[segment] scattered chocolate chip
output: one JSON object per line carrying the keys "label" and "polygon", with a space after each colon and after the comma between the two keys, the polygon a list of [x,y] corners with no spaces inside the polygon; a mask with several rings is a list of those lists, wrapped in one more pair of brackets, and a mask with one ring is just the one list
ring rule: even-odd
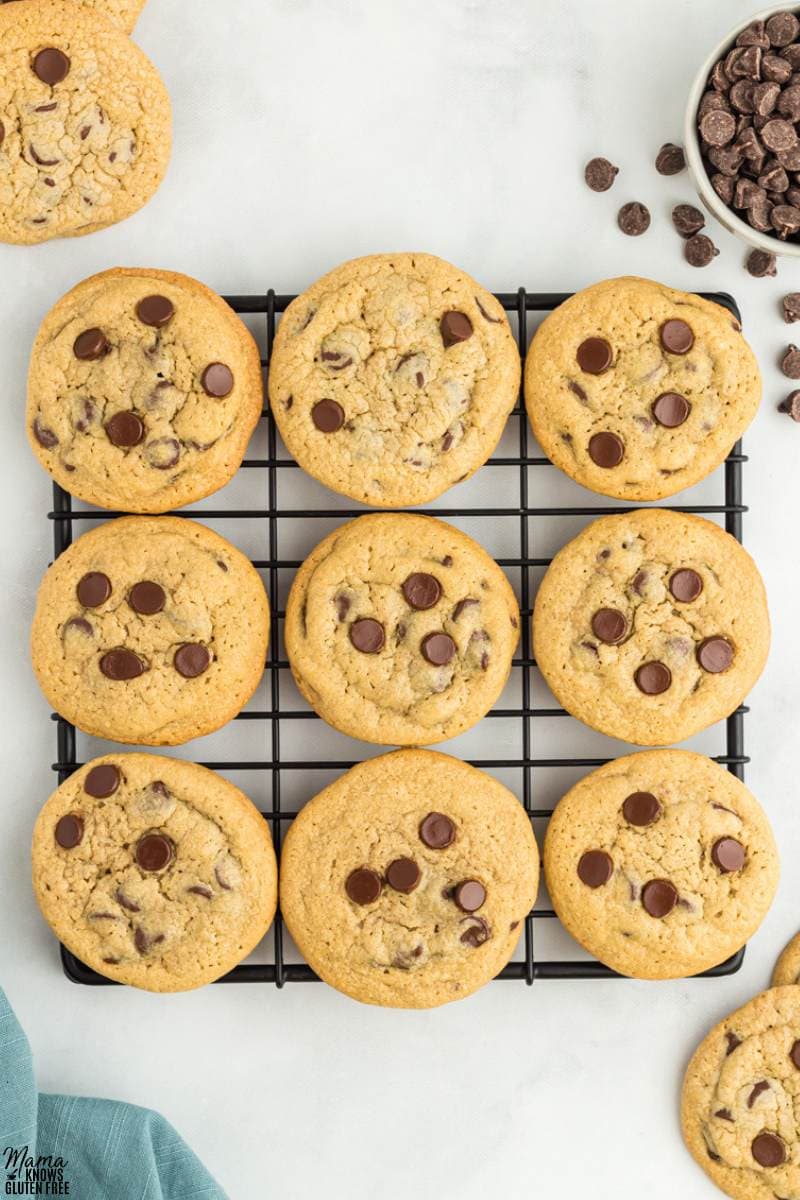
{"label": "scattered chocolate chip", "polygon": [[717,840],[713,845],[711,855],[713,863],[723,874],[737,872],[743,868],[745,861],[745,850],[739,841],[730,837],[724,837]]}
{"label": "scattered chocolate chip", "polygon": [[703,590],[703,581],[699,573],[689,568],[682,568],[675,571],[669,579],[669,590],[675,599],[683,603],[690,603],[696,600]]}
{"label": "scattered chocolate chip", "polygon": [[644,885],[641,895],[642,904],[648,914],[655,918],[662,918],[668,915],[675,906],[678,900],[678,893],[672,883],[667,880],[656,879],[650,881]]}
{"label": "scattered chocolate chip", "polygon": [[172,320],[175,310],[173,303],[167,298],[161,295],[149,295],[140,300],[136,306],[136,315],[140,322],[148,326],[156,328],[163,328]]}
{"label": "scattered chocolate chip", "polygon": [[166,593],[160,585],[152,581],[142,580],[133,585],[128,594],[128,603],[133,610],[141,615],[153,615],[162,611],[166,602]]}
{"label": "scattered chocolate chip", "polygon": [[628,823],[638,827],[647,827],[657,820],[661,813],[661,806],[658,800],[651,792],[635,792],[626,797],[622,806],[623,815]]}
{"label": "scattered chocolate chip", "polygon": [[448,664],[456,654],[457,648],[455,642],[450,636],[442,632],[431,632],[423,638],[421,645],[421,652],[426,661],[435,666],[442,666]]}
{"label": "scattered chocolate chip", "polygon": [[200,643],[185,643],[177,649],[173,659],[173,666],[182,677],[189,679],[197,678],[207,670],[211,662],[211,656],[207,647]]}
{"label": "scattered chocolate chip", "polygon": [[612,186],[619,171],[608,159],[601,157],[594,157],[587,163],[584,172],[584,178],[588,187],[595,192],[605,192]]}
{"label": "scattered chocolate chip", "polygon": [[789,415],[795,422],[800,422],[800,390],[795,390],[779,403],[778,410]]}
{"label": "scattered chocolate chip", "polygon": [[452,821],[445,815],[438,812],[431,812],[422,821],[419,828],[419,836],[421,840],[429,849],[443,849],[451,845],[455,839],[455,827]]}
{"label": "scattered chocolate chip", "polygon": [[[590,337],[581,343],[576,352],[576,358],[579,366],[584,372],[595,375],[603,374],[613,363],[613,352],[611,346],[605,339],[598,337]],[[582,399],[587,399],[581,388]]]}
{"label": "scattered chocolate chip", "polygon": [[144,447],[144,456],[148,464],[156,469],[166,470],[176,465],[180,457],[180,443],[174,438],[165,436],[148,441]]}
{"label": "scattered chocolate chip", "polygon": [[112,444],[120,448],[130,448],[138,444],[143,440],[145,432],[144,423],[136,413],[128,410],[124,410],[114,414],[105,425],[107,435]]}
{"label": "scattered chocolate chip", "polygon": [[453,892],[453,900],[462,911],[472,913],[481,907],[486,899],[486,890],[480,882],[475,880],[465,880],[456,885]]}
{"label": "scattered chocolate chip", "polygon": [[201,384],[204,390],[211,398],[225,398],[232,392],[234,385],[234,377],[230,368],[224,363],[214,362],[205,367],[201,377]]}
{"label": "scattered chocolate chip", "polygon": [[401,857],[391,862],[387,868],[385,874],[386,881],[390,887],[399,892],[409,894],[418,886],[421,875],[419,868],[413,859],[406,857]]}
{"label": "scattered chocolate chip", "polygon": [[765,23],[765,32],[770,43],[773,47],[782,48],[795,41],[800,31],[800,25],[794,14],[788,11],[784,11],[775,14],[767,19]]}
{"label": "scattered chocolate chip", "polygon": [[314,405],[311,413],[313,424],[321,433],[334,433],[343,427],[345,416],[342,406],[332,399],[323,399]]}
{"label": "scattered chocolate chip", "polygon": [[34,435],[38,443],[45,449],[50,449],[58,445],[59,440],[56,434],[50,429],[42,425],[40,417],[37,415],[32,427]]}
{"label": "scattered chocolate chip", "polygon": [[702,669],[710,673],[722,673],[731,666],[734,656],[734,649],[730,642],[720,636],[715,636],[703,640],[697,648],[696,654],[697,660]]}
{"label": "scattered chocolate chip", "polygon": [[786,1158],[786,1150],[783,1141],[775,1134],[763,1131],[754,1138],[751,1145],[752,1156],[759,1165],[766,1168],[772,1168],[782,1165]]}
{"label": "scattered chocolate chip", "polygon": [[750,275],[756,278],[773,277],[777,275],[776,256],[763,250],[753,250],[748,254],[745,264],[746,269]]}
{"label": "scattered chocolate chip", "polygon": [[457,343],[467,340],[473,333],[473,326],[468,316],[460,311],[454,310],[444,313],[440,321],[440,333],[446,349]]}
{"label": "scattered chocolate chip", "polygon": [[691,327],[681,319],[670,319],[662,324],[660,330],[660,338],[663,349],[670,353],[681,355],[688,353],[694,345],[694,337]]}
{"label": "scattered chocolate chip", "polygon": [[601,608],[594,613],[591,620],[591,627],[594,634],[599,640],[607,644],[617,644],[624,639],[628,628],[628,624],[624,614],[614,608]]}
{"label": "scattered chocolate chip", "polygon": [[666,428],[676,428],[685,422],[691,410],[690,404],[683,395],[673,392],[668,392],[660,395],[652,404],[651,411],[654,418],[659,425]]}
{"label": "scattered chocolate chip", "polygon": [[173,842],[165,835],[153,832],[146,834],[140,838],[135,847],[135,859],[140,868],[144,871],[152,873],[160,872],[170,865],[175,855],[175,848]]}
{"label": "scattered chocolate chip", "polygon": [[452,612],[452,619],[454,622],[458,620],[463,611],[469,607],[475,606],[479,604],[478,600],[470,597],[466,597],[458,601]]}
{"label": "scattered chocolate chip", "polygon": [[122,778],[118,767],[110,763],[102,763],[93,767],[87,774],[83,782],[83,790],[89,795],[95,798],[108,798],[118,790]]}
{"label": "scattered chocolate chip", "polygon": [[81,843],[84,833],[84,820],[79,814],[69,813],[61,817],[56,824],[54,834],[57,843],[62,849],[71,850]]}
{"label": "scattered chocolate chip", "polygon": [[704,234],[696,234],[686,240],[684,247],[684,256],[687,262],[694,267],[701,268],[710,264],[714,257],[718,255],[719,251],[709,237]]}
{"label": "scattered chocolate chip", "polygon": [[147,669],[144,661],[134,652],[124,648],[116,648],[107,652],[101,657],[99,665],[100,671],[109,679],[115,681],[129,681],[142,675]]}
{"label": "scattered chocolate chip", "polygon": [[800,292],[788,293],[783,299],[782,304],[784,319],[785,323],[792,323],[800,319]]}
{"label": "scattered chocolate chip", "polygon": [[783,356],[780,363],[781,369],[784,375],[792,379],[800,379],[800,350],[794,345],[790,344]]}
{"label": "scattered chocolate chip", "polygon": [[671,143],[665,143],[659,150],[655,160],[656,169],[660,175],[669,176],[682,172],[686,165],[685,155],[683,148]]}
{"label": "scattered chocolate chip", "polygon": [[409,575],[402,585],[403,595],[410,607],[416,610],[426,610],[434,606],[440,599],[442,590],[439,581],[431,574],[419,572]]}
{"label": "scattered chocolate chip", "polygon": [[41,81],[50,86],[54,86],[63,81],[69,72],[71,63],[69,58],[60,49],[49,47],[38,52],[32,62],[32,70]]}
{"label": "scattered chocolate chip", "polygon": [[91,328],[78,335],[73,344],[73,352],[76,358],[83,361],[96,361],[105,356],[110,351],[110,345],[102,329],[98,328]]}
{"label": "scattered chocolate chip", "polygon": [[659,661],[651,661],[641,665],[636,671],[634,677],[637,688],[645,695],[658,695],[666,691],[671,686],[672,678],[669,668],[663,663]]}
{"label": "scattered chocolate chip", "polygon": [[103,572],[89,572],[82,576],[77,585],[76,594],[81,605],[87,608],[95,608],[106,602],[112,594],[112,587],[110,579]]}
{"label": "scattered chocolate chip", "polygon": [[621,439],[615,434],[611,432],[603,432],[592,435],[588,444],[588,453],[593,462],[598,466],[605,469],[610,469],[619,465],[624,456],[624,445]]}
{"label": "scattered chocolate chip", "polygon": [[349,629],[349,637],[353,647],[362,653],[373,654],[380,652],[383,648],[385,643],[385,632],[383,624],[371,618],[360,618],[352,623]]}
{"label": "scattered chocolate chip", "polygon": [[379,898],[382,888],[380,876],[374,871],[368,868],[358,868],[350,873],[345,883],[345,889],[348,896],[354,903],[362,906],[374,903]]}
{"label": "scattered chocolate chip", "polygon": [[681,237],[689,238],[704,228],[705,220],[701,211],[691,204],[683,203],[675,206],[672,211],[672,218],[673,226]]}
{"label": "scattered chocolate chip", "polygon": [[628,236],[640,236],[646,232],[650,224],[650,213],[646,206],[639,202],[628,202],[618,211],[617,223],[621,231]]}

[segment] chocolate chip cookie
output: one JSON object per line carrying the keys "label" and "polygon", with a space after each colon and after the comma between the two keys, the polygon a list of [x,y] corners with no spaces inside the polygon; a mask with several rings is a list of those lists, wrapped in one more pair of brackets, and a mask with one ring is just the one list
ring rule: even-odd
{"label": "chocolate chip cookie", "polygon": [[689,1065],[683,1086],[681,1118],[684,1138],[693,1157],[716,1185],[735,1200],[792,1200],[800,1194],[800,1133],[797,1122],[800,1105],[800,987],[776,987],[757,996],[717,1025],[699,1046]]}
{"label": "chocolate chip cookie", "polygon": [[29,244],[60,237],[83,235],[122,220],[144,206],[164,178],[171,150],[171,111],[169,97],[155,66],[118,26],[97,8],[89,8],[64,0],[17,0],[0,5],[0,241]]}
{"label": "chocolate chip cookie", "polygon": [[769,649],[770,629],[764,585],[752,559],[734,538],[702,517],[649,508],[596,519],[554,557],[537,593],[533,622],[534,652],[538,666],[557,699],[572,715],[607,735],[641,745],[663,745],[683,740],[732,713],[761,674]]}
{"label": "chocolate chip cookie", "polygon": [[393,1007],[428,1008],[467,996],[495,976],[511,958],[525,917],[535,901],[538,883],[538,853],[529,818],[515,796],[494,779],[454,758],[419,749],[399,751],[362,763],[347,772],[308,803],[288,829],[281,860],[280,907],[292,936],[313,969],[330,985],[359,1001]]}
{"label": "chocolate chip cookie", "polygon": [[526,407],[537,439],[552,463],[585,487],[608,496],[640,501],[664,498],[700,481],[722,462],[755,415],[761,398],[761,381],[755,357],[742,336],[739,324],[726,309],[692,294],[683,293],[648,280],[629,277],[601,282],[574,295],[545,319],[532,341],[525,367]]}
{"label": "chocolate chip cookie", "polygon": [[633,754],[608,763],[587,775],[562,798],[549,822],[544,849],[545,877],[554,908],[568,931],[595,957],[621,974],[648,979],[674,978],[699,973],[722,962],[739,950],[760,925],[774,897],[779,875],[778,853],[766,815],[751,793],[733,775],[704,756],[680,750],[657,750]]}
{"label": "chocolate chip cookie", "polygon": [[459,269],[429,254],[376,255],[347,262],[322,278],[289,306],[279,325],[270,367],[269,388],[272,411],[288,449],[303,468],[333,490],[374,506],[393,507],[425,503],[475,472],[493,452],[518,395],[520,359],[505,313],[495,298]]}
{"label": "chocolate chip cookie", "polygon": [[274,916],[277,894],[277,864],[266,823],[248,798],[236,786],[198,765],[160,756],[116,752],[81,767],[48,799],[37,820],[33,837],[33,884],[39,907],[58,938],[88,966],[117,981],[160,993],[196,988],[225,974],[252,950],[266,932]]}
{"label": "chocolate chip cookie", "polygon": [[365,515],[335,530],[316,547],[295,576],[287,606],[285,634],[287,652],[297,686],[310,705],[330,724],[353,737],[371,742],[401,745],[428,744],[454,737],[479,721],[498,698],[508,678],[519,633],[519,611],[512,589],[500,568],[471,538],[441,521],[423,515],[389,513]]}
{"label": "chocolate chip cookie", "polygon": [[800,983],[800,933],[791,939],[782,952],[776,964],[771,981],[773,987]]}
{"label": "chocolate chip cookie", "polygon": [[88,734],[123,742],[150,745],[176,745],[218,729],[241,710],[256,688],[264,670],[269,626],[269,609],[261,579],[246,557],[226,540],[202,525],[175,517],[131,517],[103,523],[78,539],[49,569],[40,587],[31,636],[32,663],[45,697],[58,712]]}
{"label": "chocolate chip cookie", "polygon": [[32,352],[28,384],[27,425],[30,442],[39,460],[63,488],[86,501],[103,507],[134,512],[162,512],[201,499],[226,484],[237,470],[263,408],[263,382],[258,348],[245,325],[221,298],[194,279],[173,272],[139,269],[113,269],[84,280],[57,302],[40,327]]}

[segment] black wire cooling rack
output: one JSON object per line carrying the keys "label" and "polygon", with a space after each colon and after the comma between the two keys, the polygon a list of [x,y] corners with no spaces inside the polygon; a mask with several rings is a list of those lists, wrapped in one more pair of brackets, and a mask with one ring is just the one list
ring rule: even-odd
{"label": "black wire cooling rack", "polygon": [[[538,722],[567,716],[563,709],[534,707],[532,699],[530,623],[532,592],[531,572],[546,567],[551,559],[532,557],[529,551],[529,519],[544,517],[592,517],[625,511],[629,506],[534,507],[529,502],[528,468],[550,466],[548,458],[530,455],[528,419],[521,397],[508,422],[518,428],[518,453],[492,458],[487,465],[504,468],[504,484],[513,499],[507,506],[418,509],[413,511],[445,518],[496,517],[518,522],[518,556],[496,558],[501,568],[519,570],[522,620],[521,654],[512,665],[521,673],[520,708],[495,708],[488,717],[515,718],[519,723],[519,755],[469,760],[474,766],[491,770],[518,769],[522,778],[522,803],[531,820],[550,818],[552,807],[536,807],[533,794],[533,773],[559,767],[591,769],[609,759],[581,757],[534,757],[531,737]],[[270,824],[276,849],[280,853],[283,826],[297,814],[281,807],[282,776],[299,772],[342,771],[354,765],[352,761],[286,759],[281,754],[282,723],[315,716],[311,711],[282,708],[281,677],[290,667],[281,655],[283,614],[279,601],[279,571],[297,569],[301,562],[281,557],[281,523],[286,520],[347,519],[363,514],[364,508],[282,508],[278,498],[278,472],[298,466],[291,458],[279,457],[277,429],[267,408],[262,415],[267,424],[267,458],[246,458],[242,468],[266,473],[267,501],[265,508],[205,508],[184,513],[202,520],[265,521],[269,558],[252,562],[266,573],[273,618],[266,668],[270,706],[266,711],[245,711],[235,719],[263,722],[271,725],[272,751],[269,761],[209,761],[202,765],[226,772],[265,772],[271,777],[272,808],[262,814]],[[591,979],[616,977],[614,972],[597,961],[551,961],[536,957],[535,924],[556,917],[551,908],[533,910],[524,921],[523,957],[510,962],[497,978],[525,981],[529,985],[537,979]],[[274,923],[272,962],[240,964],[219,982],[285,984],[319,979],[307,964],[284,961],[284,926],[279,912]],[[668,506],[677,511],[723,517],[726,531],[742,541],[742,464],[747,460],[738,441],[724,464],[724,503]],[[528,314],[548,312],[566,300],[571,293],[532,293],[521,287],[517,292],[498,294],[497,299],[517,324],[518,343],[523,359],[526,351]],[[278,317],[295,297],[268,291],[265,295],[225,297],[232,308],[244,317],[264,319],[267,368]],[[71,495],[54,484],[53,531],[56,558],[72,543],[74,523],[106,519],[121,514],[74,508]],[[725,753],[713,757],[741,780],[745,765],[743,716],[748,709],[741,707],[726,720]],[[78,766],[75,727],[55,713],[58,761],[52,765],[62,783]],[[61,955],[65,973],[72,982],[95,986],[112,983],[90,969],[62,946]],[[704,974],[721,977],[738,971],[745,949]],[[726,293],[701,293],[726,308],[739,320],[741,315],[734,299]]]}

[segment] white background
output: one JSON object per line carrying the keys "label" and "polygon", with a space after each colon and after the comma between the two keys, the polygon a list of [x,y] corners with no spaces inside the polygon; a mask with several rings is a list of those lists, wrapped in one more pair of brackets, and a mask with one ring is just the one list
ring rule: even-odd
{"label": "white background", "polygon": [[[779,297],[800,285],[800,266],[782,262],[778,279],[751,280],[742,269],[744,249],[720,229],[711,230],[722,253],[703,273],[687,266],[668,218],[672,204],[693,198],[687,175],[663,180],[651,165],[662,141],[680,140],[685,95],[698,64],[728,28],[751,10],[746,0],[410,0],[192,0],[151,0],[136,35],[165,75],[175,108],[175,151],[168,178],[152,204],[125,224],[86,239],[34,248],[0,247],[1,514],[2,797],[0,801],[0,978],[28,1031],[42,1089],[106,1095],[157,1108],[172,1120],[236,1200],[265,1196],[507,1197],[596,1195],[657,1200],[716,1195],[681,1146],[677,1116],[679,1084],[687,1058],[706,1029],[766,985],[777,951],[800,924],[796,852],[799,429],[775,408],[790,386],[774,365],[793,331],[780,320]],[[321,985],[216,987],[176,997],[73,986],[61,974],[55,942],[36,912],[29,883],[29,838],[35,815],[53,786],[54,726],[30,672],[26,644],[36,588],[51,553],[50,482],[29,454],[23,420],[27,352],[38,323],[53,301],[79,278],[115,264],[184,269],[222,292],[293,291],[348,256],[395,249],[429,250],[462,265],[492,289],[571,290],[615,273],[641,273],[684,287],[724,288],[737,294],[765,379],[765,403],[747,438],[745,539],[766,576],[774,627],[774,651],[747,718],[748,781],[771,815],[783,853],[784,875],[777,900],[737,975],[726,979],[653,984],[626,982],[493,983],[471,999],[434,1012],[410,1013],[361,1007]],[[628,240],[615,228],[615,210],[629,198],[647,202],[654,219],[646,236]],[[581,182],[584,161],[601,152],[622,167],[612,192],[595,196]],[[464,755],[503,747],[497,723],[452,747]],[[580,494],[548,468],[536,476],[544,502]],[[539,754],[554,754],[568,722],[551,722],[537,733]],[[621,750],[596,734],[580,743],[601,756]],[[559,785],[536,776],[539,798],[556,799]],[[296,722],[298,736],[321,737],[321,723]],[[348,745],[332,733],[326,747],[346,758]],[[514,553],[498,543],[485,525],[485,542],[495,554]],[[314,790],[308,776],[296,782],[298,801]],[[246,550],[251,531],[224,528]],[[181,752],[208,759],[209,747],[196,744]],[[486,477],[463,501],[487,496]],[[267,805],[263,782],[253,781],[253,795]],[[554,930],[553,947],[577,955]],[[303,534],[309,549],[322,527]]]}

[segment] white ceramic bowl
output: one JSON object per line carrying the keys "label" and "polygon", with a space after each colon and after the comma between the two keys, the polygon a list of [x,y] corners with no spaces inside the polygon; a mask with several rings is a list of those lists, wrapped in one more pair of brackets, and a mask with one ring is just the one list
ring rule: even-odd
{"label": "white ceramic bowl", "polygon": [[800,242],[785,242],[774,236],[757,231],[741,218],[718,197],[711,184],[702,160],[697,129],[696,115],[701,98],[706,89],[708,77],[715,64],[733,45],[737,36],[756,20],[764,20],[776,13],[794,9],[792,5],[784,3],[770,6],[752,15],[735,26],[708,55],[695,78],[689,94],[684,123],[684,145],[689,174],[703,204],[726,229],[753,247],[778,255],[800,258]]}

